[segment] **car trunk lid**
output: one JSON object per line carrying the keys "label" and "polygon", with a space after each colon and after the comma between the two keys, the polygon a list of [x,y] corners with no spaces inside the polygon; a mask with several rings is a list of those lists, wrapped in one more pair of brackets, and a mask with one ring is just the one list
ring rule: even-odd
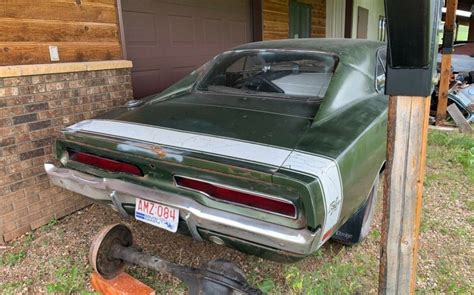
{"label": "car trunk lid", "polygon": [[291,149],[296,145],[299,139],[305,132],[312,122],[319,104],[313,101],[306,101],[290,99],[276,99],[263,97],[216,94],[191,93],[173,99],[150,103],[139,108],[122,113],[115,120],[131,123],[137,123],[160,128],[167,128],[186,133],[204,134],[210,137],[221,137],[233,140],[249,142]]}

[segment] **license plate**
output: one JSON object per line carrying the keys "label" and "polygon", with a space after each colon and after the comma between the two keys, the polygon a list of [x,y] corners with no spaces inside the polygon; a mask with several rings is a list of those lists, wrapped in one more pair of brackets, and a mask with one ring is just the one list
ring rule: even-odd
{"label": "license plate", "polygon": [[136,201],[135,214],[135,218],[141,221],[161,228],[167,230],[171,232],[175,232],[177,231],[179,216],[179,210],[168,206],[144,200],[137,198]]}

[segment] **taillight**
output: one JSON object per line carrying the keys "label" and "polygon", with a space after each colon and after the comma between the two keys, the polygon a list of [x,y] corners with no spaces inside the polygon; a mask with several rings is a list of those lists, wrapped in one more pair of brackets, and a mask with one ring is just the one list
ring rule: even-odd
{"label": "taillight", "polygon": [[178,186],[198,191],[216,199],[243,205],[257,209],[266,211],[294,218],[296,217],[296,209],[293,203],[289,201],[270,197],[230,188],[223,186],[199,180],[175,176],[175,179]]}
{"label": "taillight", "polygon": [[141,169],[134,165],[125,163],[94,155],[82,152],[70,152],[69,158],[74,161],[99,168],[105,170],[112,172],[119,172],[131,174],[139,176],[143,176]]}

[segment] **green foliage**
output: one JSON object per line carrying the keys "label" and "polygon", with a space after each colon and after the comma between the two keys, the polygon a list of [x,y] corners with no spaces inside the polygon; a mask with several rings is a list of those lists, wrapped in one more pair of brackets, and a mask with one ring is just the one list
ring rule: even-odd
{"label": "green foliage", "polygon": [[471,217],[467,217],[467,222],[472,226],[474,226],[474,216],[469,216]]}
{"label": "green foliage", "polygon": [[354,278],[363,276],[369,268],[364,262],[360,264],[353,261],[343,261],[342,258],[343,254],[339,253],[330,262],[324,262],[319,266],[317,271],[311,272],[302,270],[295,265],[289,266],[286,271],[286,276],[285,276],[288,286],[293,293],[298,294],[351,294],[358,293],[362,287],[360,280],[354,280]]}
{"label": "green foliage", "polygon": [[78,267],[74,267],[70,268],[60,268],[54,272],[55,282],[47,284],[46,288],[49,293],[72,294],[74,293],[89,294],[85,288],[84,283],[87,280],[85,271],[81,271]]}
{"label": "green foliage", "polygon": [[462,166],[466,175],[468,176],[471,181],[474,181],[474,137],[452,132],[447,132],[433,131],[429,132],[428,141],[430,145],[435,146],[443,147],[443,153],[436,155],[438,157],[453,164],[458,164]]}
{"label": "green foliage", "polygon": [[35,238],[35,236],[33,232],[31,231],[29,232],[25,235],[25,243],[26,245],[30,245],[33,241]]}
{"label": "green foliage", "polygon": [[469,26],[463,25],[459,25],[458,28],[457,36],[456,40],[459,41],[467,41],[468,39]]}
{"label": "green foliage", "polygon": [[270,278],[266,278],[262,283],[258,285],[258,288],[264,292],[264,293],[268,293],[274,289],[275,288],[275,284],[273,280]]}
{"label": "green foliage", "polygon": [[466,203],[466,207],[471,211],[474,211],[474,200],[466,200],[465,205]]}
{"label": "green foliage", "polygon": [[381,235],[380,231],[376,229],[374,229],[373,231],[372,229],[371,235],[370,233],[372,239],[375,240],[376,240],[380,239]]}
{"label": "green foliage", "polygon": [[0,258],[0,266],[7,266],[11,267],[15,265],[26,257],[27,254],[26,251],[22,250],[14,253],[8,253],[1,257]]}
{"label": "green foliage", "polygon": [[459,277],[455,275],[456,273],[456,266],[454,265],[444,258],[440,258],[437,263],[438,270],[435,274],[438,284],[444,286],[448,294],[470,294],[470,289],[466,283],[462,281]]}
{"label": "green foliage", "polygon": [[33,281],[32,279],[27,279],[23,281],[21,281],[9,282],[0,284],[0,294],[6,294],[4,295],[13,294],[11,295],[16,294],[22,293],[23,289],[31,285],[32,285]]}
{"label": "green foliage", "polygon": [[53,218],[52,220],[51,220],[46,224],[41,227],[41,229],[43,232],[47,232],[51,230],[51,228],[60,223],[59,222],[58,220]]}

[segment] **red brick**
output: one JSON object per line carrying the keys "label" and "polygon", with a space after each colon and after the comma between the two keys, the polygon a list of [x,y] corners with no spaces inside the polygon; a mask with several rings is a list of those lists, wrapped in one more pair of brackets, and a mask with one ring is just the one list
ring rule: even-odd
{"label": "red brick", "polygon": [[28,216],[28,221],[31,225],[31,223],[41,219],[42,217],[42,215],[40,211],[35,211],[37,212],[30,212]]}
{"label": "red brick", "polygon": [[82,208],[91,203],[88,199],[59,187],[51,185],[43,169],[43,163],[53,159],[53,151],[52,144],[64,126],[101,114],[111,108],[121,105],[132,96],[130,70],[108,70],[104,71],[54,74],[37,76],[0,79],[0,139],[0,217],[0,232],[4,233],[0,238],[1,243],[23,233],[31,227],[36,228],[50,221],[54,216],[61,217]]}
{"label": "red brick", "polygon": [[41,211],[41,209],[45,206],[43,202],[41,201],[34,203],[28,205],[27,210],[28,208],[28,212],[34,212]]}
{"label": "red brick", "polygon": [[14,210],[2,216],[2,219],[6,220],[7,222],[10,221],[14,221],[18,218],[22,216],[26,216],[28,215],[28,211],[27,208],[21,208],[23,209]]}
{"label": "red brick", "polygon": [[6,204],[8,205],[0,206],[0,216],[4,215],[13,211],[14,209],[12,204]]}
{"label": "red brick", "polygon": [[17,172],[17,173],[5,176],[0,177],[0,186],[6,185],[15,182],[20,181],[22,178],[22,176],[20,172]]}
{"label": "red brick", "polygon": [[2,196],[0,197],[3,204],[8,204],[13,202],[16,200],[24,198],[25,194],[24,191],[19,191],[17,192],[16,192]]}
{"label": "red brick", "polygon": [[15,230],[17,228],[15,220],[9,220],[3,219],[6,220],[5,224],[3,224],[3,232],[11,232]]}
{"label": "red brick", "polygon": [[30,223],[28,215],[24,215],[16,219],[15,221],[17,228],[21,228],[27,226],[29,227],[29,223]]}
{"label": "red brick", "polygon": [[26,178],[43,173],[44,173],[44,168],[41,164],[41,166],[37,166],[30,169],[24,170],[21,173],[22,177],[25,178]]}
{"label": "red brick", "polygon": [[18,87],[2,87],[4,88],[0,88],[0,97],[9,96],[15,96],[19,94],[19,91]]}
{"label": "red brick", "polygon": [[15,210],[19,210],[27,207],[30,202],[29,201],[27,197],[25,196],[26,197],[16,199],[16,200],[12,203]]}
{"label": "red brick", "polygon": [[5,241],[9,241],[13,239],[22,235],[31,230],[31,229],[30,225],[27,225],[10,232],[6,232],[3,236],[3,237]]}
{"label": "red brick", "polygon": [[44,216],[36,220],[31,222],[30,225],[31,229],[33,230],[38,228],[45,224],[46,224],[52,220],[52,216]]}
{"label": "red brick", "polygon": [[114,278],[109,280],[103,278],[95,272],[91,274],[91,284],[96,291],[101,294],[119,295],[128,294],[156,295],[156,293],[153,289],[126,273],[123,272]]}

